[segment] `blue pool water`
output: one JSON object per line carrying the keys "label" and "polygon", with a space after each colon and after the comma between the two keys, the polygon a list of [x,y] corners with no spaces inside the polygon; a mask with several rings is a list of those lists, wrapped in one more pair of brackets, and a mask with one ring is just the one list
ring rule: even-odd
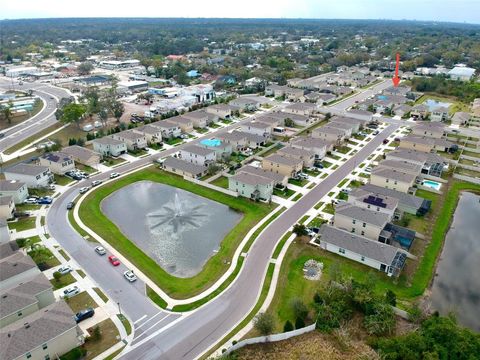
{"label": "blue pool water", "polygon": [[380,100],[386,100],[389,98],[387,96],[383,95],[379,95],[378,98]]}
{"label": "blue pool water", "polygon": [[203,139],[205,140],[201,140],[200,143],[206,146],[213,147],[217,147],[221,145],[221,140],[217,139]]}
{"label": "blue pool water", "polygon": [[428,106],[430,112],[431,111],[438,107],[444,107],[449,108],[451,105],[451,103],[445,102],[441,102],[436,100],[430,99],[428,99],[423,103]]}
{"label": "blue pool water", "polygon": [[428,180],[424,180],[422,183],[422,185],[433,189],[438,190],[441,188],[441,183],[440,183],[433,181]]}

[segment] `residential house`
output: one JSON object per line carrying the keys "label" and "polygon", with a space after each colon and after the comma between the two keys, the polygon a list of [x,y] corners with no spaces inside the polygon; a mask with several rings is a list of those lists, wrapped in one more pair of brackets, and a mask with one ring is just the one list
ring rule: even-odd
{"label": "residential house", "polygon": [[162,129],[159,127],[155,126],[155,123],[151,124],[150,126],[150,124],[134,128],[131,130],[134,132],[144,136],[147,142],[147,144],[160,144],[162,141]]}
{"label": "residential house", "polygon": [[265,95],[268,96],[272,96],[276,98],[283,97],[288,87],[286,86],[282,86],[274,84],[270,84],[265,86]]}
{"label": "residential house", "polygon": [[208,113],[202,110],[195,110],[197,111],[188,112],[182,115],[183,117],[189,119],[187,120],[191,120],[194,128],[205,128],[211,121]]}
{"label": "residential house", "polygon": [[5,196],[0,196],[0,219],[6,220],[14,217],[15,207],[13,196],[9,195],[3,195]]}
{"label": "residential house", "polygon": [[423,104],[417,104],[412,107],[410,114],[414,119],[426,119],[430,113],[429,107],[427,105]]}
{"label": "residential house", "polygon": [[41,273],[34,261],[28,256],[16,250],[15,252],[11,253],[0,259],[0,291],[11,287],[23,282],[27,281],[36,275]]}
{"label": "residential house", "polygon": [[21,320],[6,326],[0,330],[0,359],[13,360],[28,359],[35,360],[54,359],[58,358],[69,351],[83,344],[83,337],[74,319],[74,314],[68,305],[63,300],[54,303],[44,308],[25,317]]}
{"label": "residential house", "polygon": [[349,123],[337,121],[330,121],[327,126],[330,127],[339,129],[345,132],[345,138],[347,139],[351,137],[354,129],[355,129],[356,125]]}
{"label": "residential house", "polygon": [[225,142],[221,142],[217,144],[201,143],[199,143],[198,146],[202,147],[209,150],[213,151],[215,155],[217,161],[223,161],[229,157],[232,153],[233,149],[232,145]]}
{"label": "residential house", "polygon": [[0,303],[0,328],[11,324],[55,302],[55,298],[52,285],[44,274],[40,273],[25,281],[16,284],[11,287],[0,290],[0,296],[2,300]]}
{"label": "residential house", "polygon": [[352,130],[352,134],[356,133],[362,129],[364,124],[364,121],[363,121],[353,118],[341,116],[335,116],[330,119],[330,123],[328,125],[333,122],[338,123],[348,124]]}
{"label": "residential house", "polygon": [[284,175],[265,170],[261,168],[252,166],[250,165],[246,165],[239,169],[238,172],[239,173],[243,172],[259,176],[265,177],[274,181],[274,185],[276,185],[287,186],[288,182],[288,177]]}
{"label": "residential house", "polygon": [[431,121],[434,122],[441,122],[449,120],[449,111],[447,107],[440,106],[433,109],[431,115]]}
{"label": "residential house", "polygon": [[371,184],[365,184],[358,188],[354,188],[349,194],[349,199],[362,199],[369,196],[376,196],[388,197],[398,199],[398,211],[402,213],[405,212],[414,215],[423,215],[428,212],[431,206],[431,201],[417,196],[378,186]]}
{"label": "residential house", "polygon": [[372,170],[370,178],[370,183],[374,185],[380,186],[391,189],[406,193],[409,193],[415,182],[417,175],[409,173],[404,172],[397,170],[384,167],[377,167]]}
{"label": "residential house", "polygon": [[207,166],[210,164],[215,163],[216,159],[216,155],[214,150],[206,148],[196,145],[188,145],[180,150],[180,158],[185,161],[198,165],[203,166]]}
{"label": "residential house", "polygon": [[62,152],[50,152],[46,153],[39,157],[39,162],[41,166],[45,166],[49,168],[52,173],[60,175],[64,175],[66,172],[71,171],[75,169],[75,163],[72,156],[66,153]]}
{"label": "residential house", "polygon": [[232,131],[234,132],[229,132],[217,134],[217,137],[223,141],[221,142],[231,145],[233,151],[241,151],[247,148],[248,147],[246,133],[238,131]]}
{"label": "residential house", "polygon": [[321,249],[334,253],[386,273],[390,276],[398,276],[403,268],[406,260],[406,256],[404,252],[395,247],[372,240],[353,233],[324,224],[321,227],[316,241]]}
{"label": "residential house", "polygon": [[377,167],[380,167],[387,168],[393,171],[394,170],[398,170],[406,173],[410,173],[414,175],[420,175],[422,168],[422,166],[416,163],[414,163],[406,161],[397,160],[393,160],[385,159],[387,160],[382,160],[378,165]]}
{"label": "residential house", "polygon": [[410,114],[412,110],[412,106],[405,104],[398,104],[393,107],[393,112],[394,114],[403,118]]}
{"label": "residential house", "polygon": [[434,122],[423,122],[419,124],[418,124],[412,128],[412,135],[427,137],[440,139],[441,138],[445,135],[445,125],[440,123]]}
{"label": "residential house", "polygon": [[295,101],[300,101],[304,94],[304,90],[302,89],[293,88],[287,87],[285,90],[285,96],[286,100]]}
{"label": "residential house", "polygon": [[176,116],[174,117],[170,118],[169,117],[168,122],[174,124],[181,129],[182,132],[187,133],[192,132],[193,130],[193,121],[185,117],[181,116]]}
{"label": "residential house", "polygon": [[348,198],[348,203],[349,203],[358,207],[367,209],[367,210],[379,212],[386,214],[390,219],[400,218],[401,212],[397,209],[400,201],[396,198],[387,196],[381,194],[377,194],[369,193],[362,196],[350,196],[350,192]]}
{"label": "residential house", "polygon": [[126,130],[119,133],[113,134],[113,138],[125,143],[129,151],[136,151],[147,147],[147,141],[145,135],[136,132],[132,130]]}
{"label": "residential house", "polygon": [[98,153],[87,148],[76,145],[72,145],[62,149],[62,152],[69,155],[74,161],[74,162],[78,163],[94,168],[100,163],[101,159],[101,154]]}
{"label": "residential house", "polygon": [[20,181],[12,180],[0,180],[0,196],[12,196],[15,204],[22,204],[27,198],[29,194],[28,189],[26,184]]}
{"label": "residential house", "polygon": [[228,178],[229,186],[228,185],[229,190],[237,192],[241,196],[249,198],[255,200],[270,201],[273,192],[274,182],[272,179],[265,177],[245,172],[241,172]]}
{"label": "residential house", "polygon": [[350,203],[343,203],[336,206],[334,218],[334,226],[370,239],[378,241],[383,230],[388,222],[392,219],[389,214],[383,212],[373,211],[363,207],[359,207]]}
{"label": "residential house", "polygon": [[441,176],[442,172],[446,165],[446,160],[439,155],[435,153],[429,153],[412,150],[399,149],[394,151],[393,151],[386,154],[386,159],[405,161],[409,162],[416,163],[422,166],[422,174],[429,174],[435,176]]}
{"label": "residential house", "polygon": [[435,142],[432,138],[418,136],[412,135],[408,135],[408,136],[401,138],[399,148],[403,149],[420,151],[425,152],[430,152],[433,150]]}
{"label": "residential house", "polygon": [[289,177],[293,177],[302,170],[303,166],[303,160],[292,158],[285,157],[278,154],[272,154],[262,159],[262,168],[265,170],[284,175]]}
{"label": "residential house", "polygon": [[158,121],[154,123],[150,124],[160,129],[161,133],[162,139],[169,139],[176,138],[180,136],[182,131],[179,125],[168,120],[163,120],[165,121]]}
{"label": "residential house", "polygon": [[303,167],[311,167],[313,164],[315,160],[315,155],[316,155],[314,151],[301,149],[297,147],[290,146],[286,146],[278,150],[277,153],[278,154],[285,157],[290,158],[301,160],[303,161]]}
{"label": "residential house", "polygon": [[230,101],[229,104],[230,105],[236,108],[241,112],[246,111],[256,111],[259,106],[259,102],[254,99],[249,98],[245,97],[239,97],[235,99]]}
{"label": "residential house", "polygon": [[373,118],[372,113],[371,113],[368,111],[357,109],[351,109],[345,113],[347,117],[353,118],[359,120],[368,122],[372,120]]}
{"label": "residential house", "polygon": [[217,116],[222,119],[228,119],[232,117],[232,109],[229,105],[223,104],[215,104],[217,105],[212,105],[205,108],[206,112],[214,115]]}
{"label": "residential house", "polygon": [[459,65],[451,69],[448,73],[449,77],[454,80],[466,81],[470,81],[475,74],[476,69],[467,67],[463,64],[457,64]]}
{"label": "residential house", "polygon": [[47,166],[43,166],[37,165],[20,163],[10,167],[4,171],[5,179],[8,180],[16,180],[22,182],[26,184],[28,188],[32,188],[47,187],[53,180],[53,176],[50,170]]}
{"label": "residential house", "polygon": [[259,116],[254,118],[255,122],[258,122],[269,125],[272,129],[276,127],[283,126],[284,126],[283,119],[281,119],[278,117],[272,116],[269,114],[265,115],[261,115]]}
{"label": "residential house", "polygon": [[264,137],[268,137],[271,135],[273,128],[272,126],[263,122],[251,121],[250,122],[244,123],[241,126],[242,131],[256,135]]}
{"label": "residential house", "polygon": [[314,115],[317,111],[317,106],[316,104],[308,103],[294,103],[287,106],[282,110],[285,112],[291,114],[310,116]]}
{"label": "residential house", "polygon": [[339,145],[346,137],[348,133],[347,131],[333,127],[327,125],[314,129],[311,134],[312,137],[324,140],[324,141],[333,143],[335,147],[335,145]]}
{"label": "residential house", "polygon": [[291,140],[290,143],[291,146],[305,150],[314,151],[316,159],[323,159],[328,151],[331,151],[333,148],[332,143],[316,138],[308,137],[298,137]]}
{"label": "residential house", "polygon": [[207,174],[208,167],[204,166],[195,164],[178,158],[172,157],[167,157],[163,163],[164,170],[186,177],[199,178]]}
{"label": "residential house", "polygon": [[314,119],[308,116],[302,115],[283,112],[272,112],[268,114],[269,117],[273,117],[278,119],[284,124],[287,119],[289,119],[293,121],[294,125],[303,127],[309,125]]}
{"label": "residential house", "polygon": [[107,136],[92,140],[94,152],[101,154],[103,156],[110,156],[117,157],[127,152],[127,146],[125,142],[116,139],[111,136]]}
{"label": "residential house", "polygon": [[453,125],[464,126],[468,124],[472,116],[470,113],[466,112],[456,112],[451,119],[452,126]]}

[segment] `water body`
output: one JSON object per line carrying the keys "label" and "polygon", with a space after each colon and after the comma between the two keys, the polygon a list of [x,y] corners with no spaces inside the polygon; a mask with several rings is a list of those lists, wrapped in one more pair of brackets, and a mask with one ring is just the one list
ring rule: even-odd
{"label": "water body", "polygon": [[434,109],[438,107],[442,107],[449,108],[451,105],[451,103],[447,102],[442,102],[435,100],[431,99],[427,99],[424,103],[427,107],[428,106],[430,112],[434,110]]}
{"label": "water body", "polygon": [[480,332],[480,196],[465,191],[460,197],[452,225],[446,236],[446,240],[437,271],[438,276],[436,276],[433,284],[431,298],[432,308],[438,311],[442,314],[455,313],[460,324]]}
{"label": "water body", "polygon": [[104,214],[133,242],[169,273],[178,277],[190,277],[199,273],[207,260],[214,254],[223,239],[228,233],[241,219],[242,215],[227,206],[180,189],[166,185],[148,181],[141,181],[127,186],[115,192],[101,202],[101,208]]}

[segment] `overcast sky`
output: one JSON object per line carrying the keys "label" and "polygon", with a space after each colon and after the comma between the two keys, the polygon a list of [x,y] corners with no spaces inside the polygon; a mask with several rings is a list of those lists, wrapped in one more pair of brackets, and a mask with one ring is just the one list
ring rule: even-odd
{"label": "overcast sky", "polygon": [[0,17],[9,19],[26,18],[59,17],[196,17],[263,18],[336,18],[359,19],[404,19],[480,23],[480,0],[234,0],[179,0],[175,1],[163,0],[82,0],[78,1],[60,0],[1,0],[0,10]]}

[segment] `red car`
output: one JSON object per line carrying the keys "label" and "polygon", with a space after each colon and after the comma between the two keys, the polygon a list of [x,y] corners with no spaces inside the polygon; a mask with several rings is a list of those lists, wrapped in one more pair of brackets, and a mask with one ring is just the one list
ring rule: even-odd
{"label": "red car", "polygon": [[112,255],[108,257],[109,262],[114,266],[118,266],[120,265],[120,261],[114,256]]}

